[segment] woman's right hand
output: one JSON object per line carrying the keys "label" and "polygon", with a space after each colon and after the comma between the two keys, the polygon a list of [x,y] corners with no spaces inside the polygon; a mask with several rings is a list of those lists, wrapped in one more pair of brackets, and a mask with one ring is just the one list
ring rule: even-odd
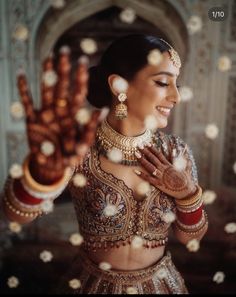
{"label": "woman's right hand", "polygon": [[84,105],[87,92],[88,75],[87,66],[88,62],[83,57],[79,60],[74,81],[73,89],[72,90],[71,75],[70,52],[67,48],[63,48],[60,52],[58,66],[56,71],[54,70],[52,57],[48,57],[43,64],[43,74],[41,84],[41,109],[37,110],[33,108],[33,102],[27,82],[25,74],[21,72],[18,76],[18,89],[25,109],[27,134],[30,151],[30,171],[34,179],[40,183],[45,184],[51,184],[62,177],[66,166],[79,164],[82,160],[88,149],[93,143],[95,136],[97,125],[101,119],[101,112],[97,110],[93,112],[88,122],[84,125],[78,124],[75,118],[77,113]]}

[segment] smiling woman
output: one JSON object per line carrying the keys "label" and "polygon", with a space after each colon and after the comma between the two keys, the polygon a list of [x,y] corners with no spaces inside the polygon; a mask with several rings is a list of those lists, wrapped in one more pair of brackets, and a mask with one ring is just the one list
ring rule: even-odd
{"label": "smiling woman", "polygon": [[[174,49],[164,40],[151,36],[136,34],[126,36],[113,42],[103,55],[99,65],[91,68],[88,97],[89,102],[96,107],[108,106],[110,110],[106,118],[97,129],[96,141],[78,171],[87,177],[87,187],[79,188],[71,187],[79,224],[85,239],[84,248],[87,252],[80,255],[69,275],[85,279],[78,292],[89,293],[127,293],[128,288],[133,288],[136,293],[187,293],[184,281],[172,262],[170,253],[164,250],[172,221],[176,236],[183,244],[187,244],[193,238],[200,240],[207,230],[207,217],[202,209],[201,190],[198,181],[196,168],[191,149],[178,137],[167,135],[158,130],[167,126],[170,112],[180,100],[177,83],[181,65],[180,58]],[[96,265],[105,261],[111,265],[109,271],[101,271]],[[109,205],[114,207],[111,217],[107,216],[105,210]],[[111,158],[111,152],[121,152],[116,160]],[[182,158],[185,165],[179,168],[176,164]],[[155,125],[148,125],[147,118],[155,120]],[[162,276],[160,270],[166,272]]]}
{"label": "smiling woman", "polygon": [[[101,293],[105,294],[130,293],[148,294],[167,293],[188,293],[184,281],[172,261],[170,253],[165,250],[169,231],[172,224],[176,237],[184,244],[189,245],[192,239],[199,241],[207,231],[207,217],[202,207],[201,188],[198,184],[197,170],[191,150],[182,139],[173,135],[167,135],[159,130],[167,126],[170,112],[180,100],[176,81],[180,71],[181,63],[177,52],[165,41],[156,37],[137,34],[122,37],[111,44],[103,55],[99,65],[89,69],[88,91],[86,65],[82,63],[78,68],[75,92],[70,105],[67,101],[70,63],[68,50],[63,49],[59,63],[59,79],[55,91],[63,104],[53,104],[53,89],[43,86],[43,101],[48,113],[42,112],[39,120],[33,111],[24,75],[19,77],[19,89],[28,114],[29,137],[32,153],[26,160],[24,174],[20,181],[12,181],[6,187],[5,210],[9,217],[29,222],[38,215],[38,199],[55,199],[65,187],[71,175],[74,175],[69,184],[82,237],[78,258],[63,279],[59,293],[68,292],[68,283],[76,279],[78,287],[70,289],[77,293]],[[74,116],[81,107],[86,94],[89,102],[96,108],[109,107],[109,111],[105,118],[96,111],[91,119],[78,134],[73,124]],[[41,133],[40,137],[50,138],[54,145],[52,155],[45,156],[38,148],[36,141],[37,133]],[[77,157],[78,165],[71,174],[69,168]],[[50,58],[43,67],[49,71],[52,67],[52,62]],[[22,216],[18,213],[17,206],[21,207],[24,203],[29,205],[22,210]],[[61,120],[55,123],[54,115]],[[29,209],[33,215],[27,218]],[[74,139],[79,135],[78,145]],[[50,119],[52,125],[46,125]],[[39,122],[42,128],[38,129]],[[22,195],[18,197],[19,190]]]}

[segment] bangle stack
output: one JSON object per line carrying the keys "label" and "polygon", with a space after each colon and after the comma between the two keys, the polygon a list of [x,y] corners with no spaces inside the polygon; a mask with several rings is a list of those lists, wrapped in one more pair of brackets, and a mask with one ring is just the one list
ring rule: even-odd
{"label": "bangle stack", "polygon": [[197,188],[195,194],[187,198],[181,199],[176,199],[177,213],[176,211],[177,218],[175,224],[178,230],[182,232],[187,233],[190,235],[196,235],[201,233],[201,231],[207,223],[207,216],[204,210],[203,209],[202,190],[200,186],[196,184]]}
{"label": "bangle stack", "polygon": [[196,224],[201,220],[203,211],[203,209],[201,205],[198,209],[193,212],[189,213],[182,212],[177,209],[176,213],[178,220],[182,223],[186,225],[191,225]]}
{"label": "bangle stack", "polygon": [[181,212],[186,213],[190,213],[194,212],[200,208],[200,206],[201,208],[203,204],[203,200],[201,196],[199,199],[200,200],[198,200],[194,203],[189,205],[181,206],[177,204],[177,210],[179,210]]}
{"label": "bangle stack", "polygon": [[204,210],[203,209],[201,217],[199,221],[193,224],[186,224],[180,221],[178,217],[177,216],[176,223],[180,229],[186,232],[195,232],[202,228],[203,224],[204,225],[206,221],[206,214]]}
{"label": "bangle stack", "polygon": [[198,185],[196,185],[197,189],[194,195],[191,196],[187,198],[181,199],[175,199],[177,210],[178,211],[182,213],[188,214],[197,212],[200,208],[202,208],[203,203],[202,196],[202,188]]}
{"label": "bangle stack", "polygon": [[41,204],[45,199],[52,200],[59,196],[65,188],[73,174],[73,170],[69,167],[65,169],[63,177],[57,182],[51,185],[43,185],[34,180],[30,173],[29,168],[29,157],[27,157],[24,163],[23,168],[24,174],[21,179],[15,179],[9,178],[6,182],[4,192],[5,193],[3,201],[4,201],[4,205],[7,211],[14,215],[14,219],[17,216],[27,218],[34,219],[43,213],[41,206]]}
{"label": "bangle stack", "polygon": [[11,205],[17,209],[19,209],[24,212],[41,212],[40,203],[36,204],[33,205],[33,204],[26,203],[22,201],[23,195],[19,196],[20,195],[17,195],[18,185],[20,186],[20,182],[19,184],[17,184],[18,180],[16,180],[10,179],[8,182],[5,193],[6,193],[6,197],[8,197],[8,201]]}
{"label": "bangle stack", "polygon": [[33,206],[33,207],[26,204],[21,203],[17,197],[15,195],[13,190],[14,182],[16,180],[8,179],[5,185],[3,203],[6,209],[15,216],[23,217],[28,218],[35,219],[37,216],[42,215],[42,210],[38,207]]}
{"label": "bangle stack", "polygon": [[58,181],[51,185],[43,185],[34,180],[30,173],[29,168],[29,155],[25,160],[23,166],[24,175],[22,179],[23,179],[25,185],[33,191],[34,193],[37,192],[37,196],[41,198],[43,193],[51,194],[56,192],[60,189],[64,189],[68,183],[73,173],[72,169],[70,167],[66,167],[63,177]]}
{"label": "bangle stack", "polygon": [[186,229],[186,226],[182,227],[180,225],[178,222],[179,221],[176,221],[175,226],[178,231],[185,234],[185,235],[189,235],[190,239],[191,238],[194,236],[196,237],[201,235],[204,234],[208,227],[208,221],[207,216],[205,212],[203,212],[203,215],[204,219],[203,219],[201,224],[198,228]]}

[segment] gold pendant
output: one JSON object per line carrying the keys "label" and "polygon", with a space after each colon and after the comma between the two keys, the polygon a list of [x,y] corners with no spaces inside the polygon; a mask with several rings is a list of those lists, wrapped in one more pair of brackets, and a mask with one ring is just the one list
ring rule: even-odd
{"label": "gold pendant", "polygon": [[127,106],[124,104],[122,103],[120,103],[116,105],[115,110],[115,115],[117,118],[122,120],[122,119],[126,118],[128,114],[127,110]]}

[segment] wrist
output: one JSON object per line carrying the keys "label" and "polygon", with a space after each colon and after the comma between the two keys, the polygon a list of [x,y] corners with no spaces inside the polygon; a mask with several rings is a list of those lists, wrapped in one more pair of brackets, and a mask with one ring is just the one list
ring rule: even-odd
{"label": "wrist", "polygon": [[195,184],[194,186],[190,192],[185,196],[180,199],[186,199],[190,198],[196,194],[198,190],[198,188]]}
{"label": "wrist", "polygon": [[40,183],[36,180],[34,178],[31,173],[29,166],[30,159],[27,157],[24,162],[23,167],[24,174],[22,178],[23,185],[26,185],[25,189],[29,189],[35,192],[38,192],[40,195],[43,194],[43,196],[51,193],[52,195],[60,189],[65,188],[71,177],[73,173],[73,172],[72,168],[68,167],[65,168],[62,175],[60,179],[55,182],[51,184],[44,184]]}
{"label": "wrist", "polygon": [[202,188],[198,185],[196,185],[196,189],[193,193],[192,195],[188,195],[187,197],[179,199],[175,199],[177,206],[183,207],[187,207],[196,203],[200,201],[201,200],[202,192]]}

